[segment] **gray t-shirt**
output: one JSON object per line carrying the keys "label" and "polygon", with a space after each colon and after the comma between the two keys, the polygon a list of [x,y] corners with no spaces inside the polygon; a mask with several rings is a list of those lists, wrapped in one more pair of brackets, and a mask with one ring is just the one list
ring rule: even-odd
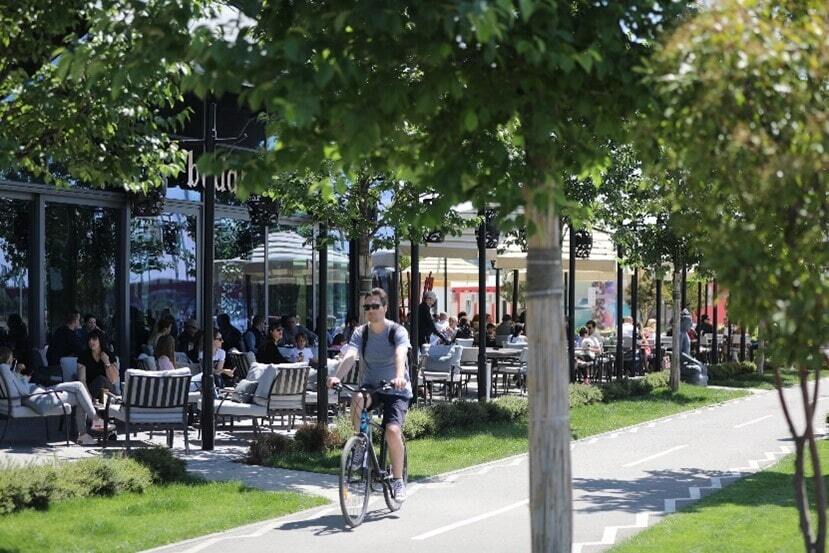
{"label": "gray t-shirt", "polygon": [[[395,354],[396,348],[400,346],[409,346],[409,335],[405,328],[386,319],[384,329],[379,335],[371,331],[367,324],[356,328],[352,335],[349,346],[356,348],[359,356],[363,357],[363,332],[368,335],[363,361],[364,367],[362,386],[377,387],[380,381],[389,382],[396,377]],[[413,397],[410,377],[407,370],[405,374],[406,388],[389,393],[409,398]],[[394,345],[389,342],[389,333],[395,327],[393,339]]]}

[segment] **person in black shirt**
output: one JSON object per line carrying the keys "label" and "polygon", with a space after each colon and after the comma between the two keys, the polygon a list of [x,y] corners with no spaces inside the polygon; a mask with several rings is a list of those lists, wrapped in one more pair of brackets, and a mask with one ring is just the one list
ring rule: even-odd
{"label": "person in black shirt", "polygon": [[283,330],[281,323],[277,322],[271,322],[268,327],[268,336],[262,345],[256,353],[257,362],[273,364],[290,362],[279,352],[278,344],[282,338]]}
{"label": "person in black shirt", "polygon": [[426,291],[423,296],[423,300],[418,307],[418,345],[422,345],[430,342],[431,335],[437,332],[431,310],[437,299],[436,294],[432,291]]}
{"label": "person in black shirt", "polygon": [[704,334],[713,334],[714,330],[712,325],[708,321],[708,314],[702,314],[697,325],[696,329],[696,333],[697,337],[701,337]]}
{"label": "person in black shirt", "polygon": [[468,339],[473,338],[473,334],[466,315],[459,318],[458,328],[455,335],[455,339]]}
{"label": "person in black shirt", "polygon": [[49,342],[49,346],[47,352],[47,360],[50,366],[59,366],[61,357],[78,357],[84,347],[83,343],[78,332],[80,328],[80,313],[76,310],[70,312],[66,317],[65,324],[57,329]]}
{"label": "person in black shirt", "polygon": [[27,328],[20,315],[16,313],[12,313],[8,317],[7,323],[8,327],[7,341],[14,354],[15,358],[20,359],[29,360],[31,347],[29,338]]}
{"label": "person in black shirt", "polygon": [[117,365],[111,361],[109,356],[102,346],[102,336],[99,331],[94,330],[89,333],[87,340],[87,348],[78,356],[78,380],[84,383],[94,399],[100,396],[102,390],[117,392],[119,378]]}
{"label": "person in black shirt", "polygon": [[266,339],[265,333],[266,327],[264,317],[261,315],[257,315],[252,318],[251,324],[243,336],[243,342],[245,347],[245,351],[257,352]]}
{"label": "person in black shirt", "polygon": [[195,320],[189,318],[184,325],[184,330],[178,338],[176,351],[185,353],[192,363],[199,363],[199,354],[201,350],[201,333]]}
{"label": "person in black shirt", "polygon": [[222,313],[217,316],[217,324],[223,338],[223,343],[222,347],[226,352],[235,349],[243,352],[242,339],[242,333],[231,324],[229,315],[226,313]]}

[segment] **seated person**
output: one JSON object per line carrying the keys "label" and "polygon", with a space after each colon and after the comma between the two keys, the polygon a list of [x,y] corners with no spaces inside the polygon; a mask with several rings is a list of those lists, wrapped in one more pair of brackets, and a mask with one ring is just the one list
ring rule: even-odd
{"label": "seated person", "polygon": [[341,351],[343,347],[346,343],[346,339],[344,333],[339,333],[334,336],[331,344],[328,349],[329,353],[329,357],[333,357],[337,355]]}
{"label": "seated person", "polygon": [[197,322],[192,319],[188,319],[184,325],[184,330],[179,337],[177,343],[177,351],[185,353],[192,363],[198,363],[200,356],[202,338]]}
{"label": "seated person", "polygon": [[486,343],[486,347],[498,347],[496,336],[496,326],[492,323],[488,323],[486,326],[486,338],[485,336]]}
{"label": "seated person", "polygon": [[222,333],[223,338],[222,349],[226,352],[235,349],[240,351],[244,351],[241,332],[236,327],[231,324],[230,316],[226,313],[222,313],[217,316],[217,323],[219,331]]}
{"label": "seated person", "polygon": [[76,309],[68,313],[65,319],[65,324],[58,328],[53,334],[49,342],[47,352],[47,361],[50,366],[56,366],[60,364],[60,359],[64,357],[78,357],[84,348],[84,344],[81,339],[79,334],[79,330],[81,326],[80,319],[80,314]]}
{"label": "seated person", "polygon": [[455,339],[468,339],[473,338],[473,333],[468,320],[466,316],[459,316],[458,328],[455,334]]}
{"label": "seated person", "polygon": [[271,364],[286,363],[290,362],[282,354],[279,349],[278,344],[282,340],[283,330],[281,323],[277,321],[269,323],[267,336],[265,341],[256,354],[256,358],[258,362]]}
{"label": "seated person", "polygon": [[92,397],[100,397],[104,390],[119,394],[120,388],[119,368],[116,364],[111,362],[109,355],[102,347],[102,337],[100,331],[94,330],[87,335],[87,348],[79,355],[77,363],[78,375],[78,380],[84,384]]}
{"label": "seated person", "polygon": [[87,432],[87,420],[91,423],[92,429],[98,431],[103,430],[103,421],[96,411],[92,399],[83,383],[78,381],[61,383],[45,389],[29,382],[29,376],[22,371],[23,365],[15,362],[11,350],[6,347],[0,347],[0,365],[5,365],[10,368],[15,367],[12,371],[13,381],[9,384],[13,385],[20,396],[27,396],[48,390],[54,390],[62,401],[75,407],[76,422],[79,434],[77,441],[80,445],[93,445],[98,442]]}
{"label": "seated person", "polygon": [[174,363],[175,357],[175,340],[173,336],[169,335],[160,336],[155,349],[155,356],[157,369],[160,371],[173,370],[176,368]]}
{"label": "seated person", "polygon": [[155,348],[157,347],[157,343],[160,337],[170,335],[173,327],[173,321],[168,318],[161,318],[156,323],[152,331],[148,340],[148,345],[153,353]]}
{"label": "seated person", "polygon": [[301,333],[296,336],[296,344],[294,362],[305,362],[311,365],[315,365],[317,361],[317,356],[312,348],[308,347],[307,339],[304,334]]}
{"label": "seated person", "polygon": [[512,327],[511,335],[508,340],[508,344],[527,344],[527,339],[524,333],[524,325],[517,323]]}

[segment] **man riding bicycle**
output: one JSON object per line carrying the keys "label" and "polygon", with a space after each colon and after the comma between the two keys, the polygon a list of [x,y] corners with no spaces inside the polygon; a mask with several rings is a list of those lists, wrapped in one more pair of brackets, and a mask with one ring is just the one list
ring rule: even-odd
{"label": "man riding bicycle", "polygon": [[[385,435],[391,459],[393,479],[392,487],[396,501],[402,502],[406,499],[405,483],[403,479],[404,461],[404,446],[402,436],[402,429],[410,401],[413,395],[410,379],[406,366],[409,344],[409,335],[404,327],[386,319],[387,295],[383,289],[376,287],[363,297],[363,306],[368,322],[354,330],[348,346],[343,349],[343,356],[333,377],[328,377],[327,384],[329,388],[336,386],[358,359],[362,359],[364,365],[362,386],[368,389],[378,390],[382,381],[388,382],[394,389],[384,393],[376,391],[367,396],[364,404],[364,394],[354,394],[352,398],[352,420],[355,431],[359,431],[362,411],[382,404]],[[364,455],[355,453],[353,457],[355,463],[361,463]]]}

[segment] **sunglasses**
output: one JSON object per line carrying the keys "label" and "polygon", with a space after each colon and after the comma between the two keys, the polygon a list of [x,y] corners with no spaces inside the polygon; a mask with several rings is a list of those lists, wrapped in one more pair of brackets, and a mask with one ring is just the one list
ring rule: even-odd
{"label": "sunglasses", "polygon": [[362,306],[364,311],[368,311],[381,308],[381,304],[377,303],[373,303],[369,304],[363,304]]}

